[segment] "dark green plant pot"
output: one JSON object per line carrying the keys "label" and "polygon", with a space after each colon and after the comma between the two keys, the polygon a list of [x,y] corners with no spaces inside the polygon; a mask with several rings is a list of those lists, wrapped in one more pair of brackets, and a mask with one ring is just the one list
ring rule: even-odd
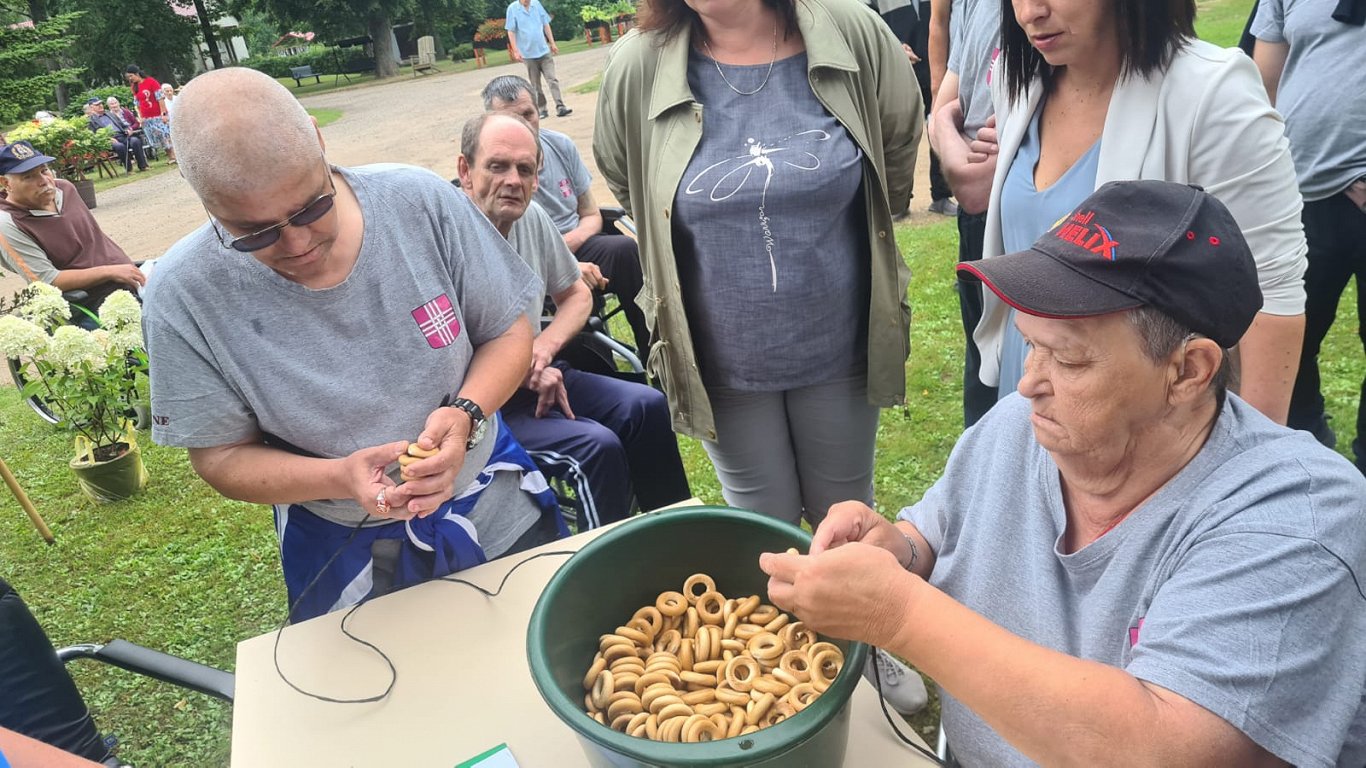
{"label": "dark green plant pot", "polygon": [[559,718],[576,732],[590,763],[595,767],[674,766],[691,768],[758,765],[788,768],[839,766],[843,763],[849,730],[849,702],[869,652],[865,644],[823,637],[844,649],[846,660],[842,673],[825,693],[802,712],[778,724],[747,736],[702,743],[660,743],[615,732],[584,713],[582,679],[598,647],[599,636],[623,624],[640,607],[653,604],[660,591],[681,590],[685,578],[700,571],[714,577],[719,591],[729,596],[766,595],[767,576],[758,568],[759,553],[809,548],[810,535],[798,528],[752,513],[720,507],[700,507],[645,514],[593,540],[560,568],[547,585],[531,616],[526,650],[533,679],[543,698]]}

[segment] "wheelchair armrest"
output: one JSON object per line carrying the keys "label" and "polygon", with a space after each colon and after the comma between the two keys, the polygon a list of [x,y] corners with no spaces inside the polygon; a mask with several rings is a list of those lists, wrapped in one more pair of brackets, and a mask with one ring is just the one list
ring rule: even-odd
{"label": "wheelchair armrest", "polygon": [[63,299],[69,303],[81,303],[85,301],[89,298],[89,294],[85,290],[77,289],[78,290],[63,291],[62,293]]}
{"label": "wheelchair armrest", "polygon": [[90,658],[133,672],[231,702],[234,698],[235,680],[234,674],[122,640],[116,639],[104,645],[88,644],[58,649],[57,656],[65,663],[78,658]]}

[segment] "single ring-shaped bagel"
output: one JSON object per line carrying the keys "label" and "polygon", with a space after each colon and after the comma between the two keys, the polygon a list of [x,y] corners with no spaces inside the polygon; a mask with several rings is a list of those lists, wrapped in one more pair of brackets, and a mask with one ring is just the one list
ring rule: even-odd
{"label": "single ring-shaped bagel", "polygon": [[664,616],[669,617],[679,616],[686,612],[689,605],[687,598],[682,594],[677,592],[670,591],[659,594],[655,606],[660,613]]}
{"label": "single ring-shaped bagel", "polygon": [[774,666],[785,651],[785,647],[781,639],[775,634],[768,632],[763,632],[753,636],[747,643],[747,649],[751,656],[760,661],[774,661]]}
{"label": "single ring-shaped bagel", "polygon": [[600,710],[606,708],[613,692],[614,694],[614,682],[612,674],[610,670],[605,669],[600,672],[595,681],[591,693],[593,702],[596,708]]}
{"label": "single ring-shaped bagel", "polygon": [[754,681],[753,690],[763,693],[770,693],[777,697],[781,697],[787,694],[790,689],[790,686],[775,679],[767,676],[761,676]]}
{"label": "single ring-shaped bagel", "polygon": [[692,671],[684,671],[680,673],[680,677],[683,683],[689,685],[699,685],[714,688],[718,683],[718,679],[716,675],[710,675],[699,673]]}
{"label": "single ring-shaped bagel", "polygon": [[712,659],[707,661],[699,661],[694,663],[692,671],[703,674],[719,676],[725,663],[719,659]]}
{"label": "single ring-shaped bagel", "polygon": [[437,455],[440,450],[439,446],[432,449],[421,449],[416,442],[409,444],[406,450],[407,455],[421,459],[428,458]]}
{"label": "single ring-shaped bagel", "polygon": [[676,674],[670,671],[660,671],[656,672],[648,672],[638,678],[634,685],[634,689],[638,694],[642,694],[649,688],[660,683],[667,684],[671,689],[675,689],[681,685],[681,681]]}
{"label": "single ring-shaped bagel", "polygon": [[706,624],[720,625],[724,623],[723,611],[727,602],[721,593],[712,590],[697,597],[694,606],[701,621]]}
{"label": "single ring-shaped bagel", "polygon": [[726,713],[729,709],[729,705],[719,702],[713,701],[694,706],[694,712],[714,718],[719,714]]}
{"label": "single ring-shaped bagel", "polygon": [[676,655],[680,647],[682,636],[678,629],[665,629],[658,637],[654,645],[657,652],[661,652]]}
{"label": "single ring-shaped bagel", "polygon": [[406,467],[423,460],[423,458],[405,454],[399,456],[397,460],[401,467]]}
{"label": "single ring-shaped bagel", "polygon": [[633,736],[641,737],[645,737],[645,725],[651,714],[645,710],[633,716],[628,725],[627,729],[627,733]]}
{"label": "single ring-shaped bagel", "polygon": [[724,670],[724,678],[731,688],[737,691],[748,693],[752,689],[754,681],[760,676],[761,672],[759,664],[755,659],[745,656],[738,656],[728,662]]}
{"label": "single ring-shaped bagel", "polygon": [[715,689],[716,700],[733,706],[745,706],[750,700],[749,692],[743,692],[730,687],[728,683],[723,683]]}
{"label": "single ring-shaped bagel", "polygon": [[781,613],[775,618],[763,626],[764,630],[771,633],[776,633],[790,622],[791,618],[788,614]]}
{"label": "single ring-shaped bagel", "polygon": [[583,686],[586,691],[591,691],[598,676],[603,670],[607,669],[608,664],[601,654],[595,656],[593,663],[583,679]]}
{"label": "single ring-shaped bagel", "polygon": [[736,706],[732,706],[730,710],[729,719],[729,726],[727,732],[727,738],[733,738],[739,736],[746,723],[746,713],[743,707]]}
{"label": "single ring-shaped bagel", "polygon": [[632,641],[636,646],[644,646],[649,645],[652,639],[647,633],[635,628],[627,626],[616,627],[614,634]]}
{"label": "single ring-shaped bagel", "polygon": [[779,668],[803,682],[809,680],[809,657],[806,651],[799,649],[786,651],[780,659]]}
{"label": "single ring-shaped bagel", "polygon": [[751,623],[762,625],[776,618],[781,612],[774,606],[766,604],[760,604],[744,618]]}
{"label": "single ring-shaped bagel", "polygon": [[698,712],[697,708],[702,705],[713,704],[716,700],[716,693],[715,688],[701,688],[687,692],[681,695],[683,702],[693,707]]}
{"label": "single ring-shaped bagel", "polygon": [[641,700],[635,696],[633,692],[625,691],[630,694],[630,698],[623,698],[610,702],[607,709],[609,719],[615,723],[617,718],[624,714],[632,716],[644,711]]}
{"label": "single ring-shaped bagel", "polygon": [[820,695],[811,683],[800,683],[792,688],[788,693],[786,699],[797,711],[801,711],[812,703]]}
{"label": "single ring-shaped bagel", "polygon": [[798,649],[816,642],[816,635],[803,622],[793,622],[783,627],[778,634],[782,638],[789,649]]}
{"label": "single ring-shaped bagel", "polygon": [[657,712],[661,722],[665,722],[676,717],[685,717],[690,716],[694,713],[691,706],[679,700],[679,701],[667,705]]}
{"label": "single ring-shaped bagel", "polygon": [[693,714],[685,723],[683,734],[683,741],[693,743],[717,740],[723,738],[725,731],[707,716],[699,714]]}
{"label": "single ring-shaped bagel", "polygon": [[662,711],[667,707],[673,705],[678,705],[686,707],[690,715],[692,711],[690,707],[675,693],[668,693],[651,698],[648,708],[653,714],[661,714],[661,722],[670,718],[662,715]]}
{"label": "single ring-shaped bagel", "polygon": [[651,628],[649,633],[653,636],[658,635],[662,630],[664,617],[657,607],[653,606],[645,606],[640,609],[634,614],[633,619],[640,619],[648,622]]}
{"label": "single ring-shaped bagel", "polygon": [[683,619],[683,623],[680,631],[685,638],[695,637],[699,626],[701,625],[701,621],[695,607],[690,605],[686,610]]}
{"label": "single ring-shaped bagel", "polygon": [[835,679],[842,664],[842,658],[838,656],[839,652],[826,650],[816,654],[810,661],[810,682],[817,691],[823,693]]}
{"label": "single ring-shaped bagel", "polygon": [[762,625],[747,623],[739,623],[732,634],[734,638],[743,642],[747,642],[752,637],[764,631]]}
{"label": "single ring-shaped bagel", "polygon": [[[704,593],[716,591],[716,586],[714,581],[709,575],[698,573],[687,578],[684,583],[683,588],[683,593],[687,598],[689,604],[695,603],[696,599]],[[698,586],[704,587],[699,591]]]}

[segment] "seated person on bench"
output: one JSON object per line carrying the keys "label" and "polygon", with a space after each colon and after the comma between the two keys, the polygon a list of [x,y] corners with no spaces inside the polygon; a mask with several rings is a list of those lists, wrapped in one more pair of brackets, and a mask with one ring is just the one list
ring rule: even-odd
{"label": "seated person on bench", "polygon": [[89,295],[80,303],[93,312],[107,296],[115,290],[128,289],[136,293],[146,281],[144,273],[100,228],[92,214],[70,182],[55,178],[47,166],[54,158],[38,153],[28,141],[17,141],[0,149],[0,231],[10,247],[0,248],[0,264],[33,282],[41,280],[66,291],[83,290]]}
{"label": "seated person on bench", "polygon": [[131,172],[135,159],[140,173],[147,170],[147,161],[141,137],[133,134],[133,130],[120,114],[106,111],[104,103],[97,97],[93,97],[85,103],[88,110],[88,126],[92,133],[108,127],[113,133],[112,139],[114,151],[123,165],[126,172]]}
{"label": "seated person on bench", "polygon": [[485,111],[511,112],[528,122],[537,133],[543,157],[535,200],[551,217],[569,249],[580,262],[597,266],[607,283],[594,286],[617,295],[632,332],[637,351],[642,361],[647,358],[649,333],[642,310],[634,302],[644,283],[636,240],[625,235],[603,233],[602,217],[590,188],[591,176],[572,140],[564,134],[539,127],[538,113],[529,83],[518,75],[499,76],[488,83],[482,93]]}
{"label": "seated person on bench", "polygon": [[528,305],[529,316],[538,316],[548,292],[556,305],[556,317],[534,340],[531,367],[521,387],[501,409],[505,423],[544,473],[567,481],[582,504],[579,531],[628,517],[633,487],[641,509],[650,510],[691,497],[663,394],[648,386],[580,371],[553,360],[560,349],[582,329],[591,308],[591,294],[581,280],[578,267],[548,214],[532,201],[540,150],[533,128],[519,117],[504,113],[485,114],[468,121],[462,133],[458,169],[462,188],[537,275],[543,290]]}

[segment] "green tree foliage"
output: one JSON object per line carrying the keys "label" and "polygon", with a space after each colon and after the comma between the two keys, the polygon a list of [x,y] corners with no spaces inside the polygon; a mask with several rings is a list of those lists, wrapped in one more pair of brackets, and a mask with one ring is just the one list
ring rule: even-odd
{"label": "green tree foliage", "polygon": [[178,16],[164,0],[51,0],[54,8],[61,11],[84,11],[83,16],[72,25],[72,32],[82,42],[67,54],[86,70],[87,85],[116,84],[122,82],[125,66],[136,63],[146,72],[163,82],[183,82],[192,76],[198,36],[196,19]]}
{"label": "green tree foliage", "polygon": [[32,115],[34,111],[54,103],[54,88],[59,84],[77,82],[82,69],[76,67],[62,67],[50,72],[45,61],[54,60],[71,47],[74,41],[68,30],[74,22],[79,21],[80,14],[63,14],[28,27],[10,28],[8,24],[0,25],[0,123],[10,123]]}
{"label": "green tree foliage", "polygon": [[340,38],[368,34],[373,40],[377,76],[381,78],[398,75],[397,52],[393,49],[391,32],[392,20],[409,17],[413,9],[413,0],[234,0],[229,5],[229,10],[255,10],[271,18],[279,27],[302,31],[314,31],[326,42],[332,42]]}

